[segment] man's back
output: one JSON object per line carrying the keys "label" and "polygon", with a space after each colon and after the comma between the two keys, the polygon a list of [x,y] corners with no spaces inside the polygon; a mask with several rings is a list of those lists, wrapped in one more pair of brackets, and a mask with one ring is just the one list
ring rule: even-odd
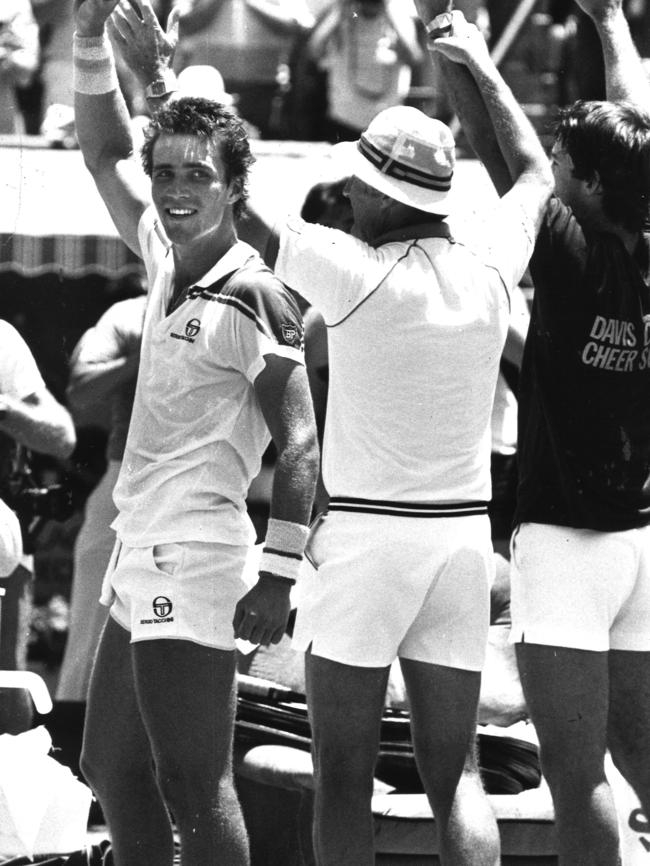
{"label": "man's back", "polygon": [[[499,272],[463,245],[452,240],[445,225],[439,224],[439,236],[387,243],[376,250],[336,232],[335,238],[350,248],[299,275],[302,265],[285,258],[278,265],[291,285],[292,278],[323,313],[328,329],[330,372],[327,421],[323,451],[325,485],[331,495],[390,500],[433,502],[489,500],[490,417],[500,355],[507,329],[509,300]],[[327,230],[309,227],[309,237],[323,233],[323,252],[329,247]]]}

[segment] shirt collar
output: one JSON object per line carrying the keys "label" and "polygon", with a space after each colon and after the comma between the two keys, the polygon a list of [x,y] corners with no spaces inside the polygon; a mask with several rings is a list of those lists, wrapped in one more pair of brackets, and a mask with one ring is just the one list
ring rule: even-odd
{"label": "shirt collar", "polygon": [[208,288],[224,276],[238,269],[255,254],[255,251],[250,245],[243,241],[238,240],[215,264],[211,269],[198,280],[194,282],[195,287]]}
{"label": "shirt collar", "polygon": [[422,238],[444,238],[452,241],[451,231],[449,225],[443,221],[434,221],[415,225],[408,225],[392,230],[381,235],[370,244],[375,248],[391,242],[401,242],[414,240]]}

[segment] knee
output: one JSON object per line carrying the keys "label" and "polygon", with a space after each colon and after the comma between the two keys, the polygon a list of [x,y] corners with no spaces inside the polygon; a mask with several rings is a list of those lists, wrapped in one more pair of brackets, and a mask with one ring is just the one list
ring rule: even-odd
{"label": "knee", "polygon": [[323,793],[334,792],[337,797],[364,794],[371,797],[373,789],[376,755],[365,754],[361,746],[357,749],[349,748],[350,744],[328,743],[321,743],[313,748],[314,777],[317,788]]}
{"label": "knee", "polygon": [[86,735],[80,757],[80,770],[85,780],[97,796],[109,795],[113,792],[133,790],[146,778],[151,778],[153,771],[149,755],[125,755],[119,748],[112,748],[112,744],[106,740],[96,740]]}
{"label": "knee", "polygon": [[182,822],[185,816],[193,815],[207,808],[218,811],[236,797],[232,764],[226,757],[208,761],[200,760],[200,756],[170,754],[157,757],[155,768],[157,783],[165,801],[178,821]]}

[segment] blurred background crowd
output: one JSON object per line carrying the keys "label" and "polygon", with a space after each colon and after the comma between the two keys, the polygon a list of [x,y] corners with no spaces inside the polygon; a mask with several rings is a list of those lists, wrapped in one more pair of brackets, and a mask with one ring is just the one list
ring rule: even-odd
{"label": "blurred background crowd", "polygon": [[[446,110],[444,95],[437,87],[425,56],[423,31],[410,0],[156,0],[154,5],[163,26],[172,7],[180,6],[180,37],[175,69],[216,67],[239,112],[261,138],[310,141],[354,138],[376,112],[390,105],[405,102],[444,118]],[[571,0],[458,0],[456,5],[483,30],[493,50],[502,58],[502,71],[520,101],[529,106],[532,116],[543,115],[547,105],[567,103],[577,97],[598,98],[603,96],[602,64],[593,25]],[[53,144],[73,144],[72,85],[72,0],[3,0],[0,10],[0,133],[44,134]],[[642,57],[650,57],[650,0],[627,0],[626,13]],[[146,101],[127,76],[121,78],[133,115],[147,114]]]}

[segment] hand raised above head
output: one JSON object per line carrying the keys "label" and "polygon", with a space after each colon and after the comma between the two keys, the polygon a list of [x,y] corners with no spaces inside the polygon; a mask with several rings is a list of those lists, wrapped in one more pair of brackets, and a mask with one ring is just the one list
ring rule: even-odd
{"label": "hand raised above head", "polygon": [[115,8],[119,0],[74,0],[74,16],[76,32],[79,36],[88,37],[101,36],[104,32],[105,23]]}
{"label": "hand raised above head", "polygon": [[479,64],[489,59],[489,51],[484,37],[480,30],[474,24],[468,23],[461,11],[455,11],[451,12],[451,33],[447,36],[440,36],[429,41],[429,49],[441,53],[451,61],[469,66],[474,62]]}
{"label": "hand raised above head", "polygon": [[166,32],[160,25],[150,0],[120,0],[108,22],[108,31],[112,41],[125,62],[136,75],[144,87],[160,76],[163,72],[171,68],[178,40],[179,8],[174,6],[169,15]]}

